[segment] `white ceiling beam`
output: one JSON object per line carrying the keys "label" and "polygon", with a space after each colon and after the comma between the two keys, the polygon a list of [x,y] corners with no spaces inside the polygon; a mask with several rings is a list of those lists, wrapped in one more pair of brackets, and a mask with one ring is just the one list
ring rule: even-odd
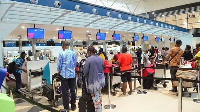
{"label": "white ceiling beam", "polygon": [[110,29],[109,27],[110,30],[114,28],[123,24],[129,23],[131,21],[126,21],[124,22],[123,22],[114,26],[113,25]]}
{"label": "white ceiling beam", "polygon": [[105,18],[108,18],[106,17],[100,17],[102,18],[97,18],[99,19],[94,20],[85,26],[86,28],[92,24],[96,22]]}
{"label": "white ceiling beam", "polygon": [[16,4],[14,3],[10,4],[10,5],[1,18],[1,22],[3,19],[11,8]]}
{"label": "white ceiling beam", "polygon": [[58,20],[59,19],[67,14],[71,13],[71,11],[66,11],[66,12],[62,14],[53,20],[51,23],[52,24]]}

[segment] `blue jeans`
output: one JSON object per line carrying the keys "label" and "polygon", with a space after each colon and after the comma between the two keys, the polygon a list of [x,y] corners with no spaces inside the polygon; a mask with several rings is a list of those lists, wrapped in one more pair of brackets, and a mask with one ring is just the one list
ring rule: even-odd
{"label": "blue jeans", "polygon": [[21,74],[19,73],[13,73],[13,74],[15,77],[16,81],[16,85],[15,92],[19,93],[19,91],[18,91],[21,87],[22,82],[21,79]]}
{"label": "blue jeans", "polygon": [[76,106],[76,95],[75,91],[76,87],[76,78],[72,78],[68,79],[63,78],[61,82],[62,93],[63,103],[64,109],[67,109],[68,111],[69,107],[69,90],[70,88],[71,98],[71,108],[75,108]]}

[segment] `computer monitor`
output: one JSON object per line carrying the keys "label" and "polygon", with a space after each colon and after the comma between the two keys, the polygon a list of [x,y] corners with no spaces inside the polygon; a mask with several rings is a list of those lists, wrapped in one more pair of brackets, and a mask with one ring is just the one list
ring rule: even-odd
{"label": "computer monitor", "polygon": [[146,41],[148,41],[148,36],[143,36],[143,40]]}
{"label": "computer monitor", "polygon": [[96,35],[96,40],[105,40],[106,36],[106,33],[99,33],[99,31]]}
{"label": "computer monitor", "polygon": [[119,34],[113,34],[113,36],[112,36],[114,41],[120,41],[120,39],[121,35]]}
{"label": "computer monitor", "polygon": [[156,42],[158,42],[160,41],[160,37],[156,37],[155,41],[156,39]]}
{"label": "computer monitor", "polygon": [[139,41],[139,36],[138,35],[134,35],[134,41]]}
{"label": "computer monitor", "polygon": [[27,28],[27,35],[28,39],[44,39],[44,29],[38,28]]}
{"label": "computer monitor", "polygon": [[59,30],[58,33],[58,39],[71,39],[72,35],[72,31],[66,30]]}

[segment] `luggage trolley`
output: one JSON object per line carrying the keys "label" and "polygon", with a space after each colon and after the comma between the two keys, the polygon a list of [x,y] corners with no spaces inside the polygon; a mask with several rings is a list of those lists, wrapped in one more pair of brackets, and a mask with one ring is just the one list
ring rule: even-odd
{"label": "luggage trolley", "polygon": [[43,86],[43,91],[42,95],[48,98],[48,101],[51,106],[57,107],[58,105],[59,100],[62,96],[61,84],[62,76],[60,76],[60,75],[56,73],[56,75],[55,73],[52,77],[52,84],[46,85]]}
{"label": "luggage trolley", "polygon": [[28,83],[25,88],[22,88],[18,91],[25,96],[30,98],[33,99],[33,90],[39,89],[41,93],[42,89],[41,91],[42,84],[42,80],[43,70],[41,67],[40,69],[32,70],[31,69],[29,70],[28,79]]}

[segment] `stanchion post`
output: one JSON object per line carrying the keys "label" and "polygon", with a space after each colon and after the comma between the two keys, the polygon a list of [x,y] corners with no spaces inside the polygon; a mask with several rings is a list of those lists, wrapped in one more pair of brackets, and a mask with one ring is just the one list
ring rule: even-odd
{"label": "stanchion post", "polygon": [[104,108],[107,109],[112,109],[116,108],[116,105],[111,104],[110,95],[111,94],[110,91],[110,85],[111,87],[110,80],[110,74],[108,72],[108,105],[105,105]]}
{"label": "stanchion post", "polygon": [[[200,103],[200,83],[197,83],[198,88],[197,86],[197,88],[198,94],[196,99],[193,99],[194,102],[199,103]],[[199,67],[198,74],[198,81],[200,81],[200,69]]]}
{"label": "stanchion post", "polygon": [[143,67],[141,65],[141,89],[143,92]]}
{"label": "stanchion post", "polygon": [[[136,89],[136,78],[134,78],[134,92]],[[134,71],[134,75],[136,76],[136,68]]]}
{"label": "stanchion post", "polygon": [[141,90],[140,90],[136,93],[141,94],[146,94],[147,92],[142,89],[144,89],[143,84],[143,66],[141,66]]}
{"label": "stanchion post", "polygon": [[179,82],[178,95],[178,112],[182,112],[182,83],[183,79],[181,78],[179,78]]}

